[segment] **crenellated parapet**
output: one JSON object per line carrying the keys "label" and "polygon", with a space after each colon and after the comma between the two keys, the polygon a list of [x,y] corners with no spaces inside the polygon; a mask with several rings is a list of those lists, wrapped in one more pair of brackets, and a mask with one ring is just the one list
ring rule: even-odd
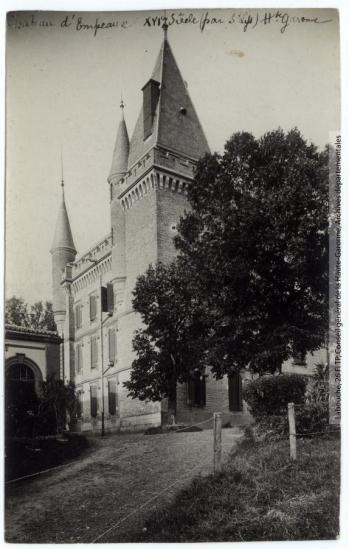
{"label": "crenellated parapet", "polygon": [[91,268],[92,263],[99,262],[109,254],[111,250],[112,242],[112,237],[110,233],[97,242],[96,244],[87,250],[84,254],[80,255],[72,265],[72,278],[74,279],[78,276],[83,273],[87,270]]}
{"label": "crenellated parapet", "polygon": [[124,177],[111,184],[111,200],[115,197],[121,198],[127,192],[134,188],[137,188],[140,181],[144,182],[148,173],[155,168],[160,173],[163,169],[169,176],[174,175],[178,180],[178,175],[185,180],[187,179],[192,180],[195,174],[197,162],[195,159],[180,154],[173,150],[172,151],[157,147],[150,150],[137,162],[128,170]]}
{"label": "crenellated parapet", "polygon": [[98,263],[94,264],[85,259],[85,266],[86,268],[84,272],[80,272],[76,277],[72,279],[72,292],[74,296],[81,290],[91,285],[95,285],[97,280],[102,276],[107,273],[111,271],[112,261],[110,250],[107,255],[102,258]]}
{"label": "crenellated parapet", "polygon": [[158,190],[168,190],[174,193],[182,194],[186,196],[187,194],[187,188],[189,181],[174,174],[168,174],[155,169],[153,171],[138,181],[130,188],[120,195],[119,199],[124,210],[130,209],[134,203],[140,200],[149,193]]}

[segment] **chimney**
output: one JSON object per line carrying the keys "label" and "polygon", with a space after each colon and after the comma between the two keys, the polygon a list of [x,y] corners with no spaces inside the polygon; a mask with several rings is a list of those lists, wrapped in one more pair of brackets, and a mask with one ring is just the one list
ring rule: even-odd
{"label": "chimney", "polygon": [[147,83],[142,89],[143,93],[143,114],[144,136],[144,140],[152,134],[152,130],[155,113],[160,93],[160,84],[156,80],[150,79]]}

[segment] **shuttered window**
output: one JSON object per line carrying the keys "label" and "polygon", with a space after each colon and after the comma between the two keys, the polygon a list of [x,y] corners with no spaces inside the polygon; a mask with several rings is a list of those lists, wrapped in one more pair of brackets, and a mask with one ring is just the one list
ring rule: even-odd
{"label": "shuttered window", "polygon": [[82,396],[81,391],[77,391],[76,396],[77,396],[76,405],[76,416],[77,418],[81,418],[82,416]]}
{"label": "shuttered window", "polygon": [[97,415],[98,404],[97,401],[97,387],[95,386],[91,386],[90,389],[90,409],[91,417],[95,418]]}
{"label": "shuttered window", "polygon": [[90,320],[92,321],[96,318],[97,314],[97,300],[96,295],[91,295],[90,298]]}
{"label": "shuttered window", "polygon": [[81,373],[83,369],[83,364],[82,349],[82,345],[80,344],[78,344],[76,348],[76,354],[75,358],[76,362],[76,371],[77,373]]}
{"label": "shuttered window", "polygon": [[237,412],[242,411],[242,382],[240,374],[234,373],[228,377],[228,381],[229,403],[229,407],[230,411],[234,411]]}
{"label": "shuttered window", "polygon": [[194,406],[202,407],[206,405],[206,378],[203,371],[202,373],[198,370],[193,373],[191,378],[188,383],[188,397],[189,405]]}
{"label": "shuttered window", "polygon": [[112,380],[111,380],[109,381],[108,382],[108,399],[109,413],[110,415],[114,415],[116,414],[117,404],[117,388],[116,381]]}
{"label": "shuttered window", "polygon": [[77,329],[81,328],[82,324],[82,305],[80,304],[76,306],[75,311],[75,325]]}
{"label": "shuttered window", "polygon": [[108,283],[106,287],[104,286],[101,287],[101,302],[102,310],[103,312],[107,312],[110,316],[113,314],[114,310],[114,292],[113,285],[112,283]]}
{"label": "shuttered window", "polygon": [[109,283],[107,285],[107,301],[108,313],[112,315],[114,310],[114,291],[113,284]]}
{"label": "shuttered window", "polygon": [[306,366],[306,353],[304,352],[299,352],[295,354],[293,360],[294,365]]}
{"label": "shuttered window", "polygon": [[90,348],[91,356],[91,369],[96,368],[97,368],[98,364],[98,349],[97,338],[98,337],[94,336],[92,338],[91,336],[90,344],[91,350]]}
{"label": "shuttered window", "polygon": [[114,362],[116,355],[116,333],[115,329],[109,329],[108,332],[109,355],[109,360],[110,362]]}

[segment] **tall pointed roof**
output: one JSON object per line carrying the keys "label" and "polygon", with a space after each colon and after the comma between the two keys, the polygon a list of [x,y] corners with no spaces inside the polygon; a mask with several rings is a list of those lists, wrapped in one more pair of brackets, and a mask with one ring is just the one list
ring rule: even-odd
{"label": "tall pointed roof", "polygon": [[128,165],[128,169],[148,150],[153,146],[158,145],[178,152],[193,158],[198,159],[210,150],[198,117],[171,49],[165,28],[164,39],[150,79],[160,83],[160,94],[154,117],[152,134],[144,141],[143,114],[143,109],[141,109],[131,140]]}
{"label": "tall pointed roof", "polygon": [[70,226],[69,219],[65,203],[64,188],[63,178],[62,180],[62,199],[58,214],[54,236],[53,242],[51,248],[51,253],[57,249],[62,248],[69,249],[76,254],[76,249],[74,243]]}
{"label": "tall pointed roof", "polygon": [[120,121],[117,133],[109,177],[108,179],[114,178],[119,179],[127,172],[127,168],[129,152],[129,139],[126,125],[124,117],[124,104],[122,100],[121,101],[120,107],[122,111],[122,117]]}

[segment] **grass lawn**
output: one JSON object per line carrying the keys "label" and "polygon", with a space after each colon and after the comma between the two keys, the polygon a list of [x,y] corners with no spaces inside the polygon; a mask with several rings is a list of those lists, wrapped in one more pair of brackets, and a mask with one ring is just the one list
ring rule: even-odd
{"label": "grass lawn", "polygon": [[261,442],[243,441],[232,454],[222,474],[195,479],[190,486],[181,492],[170,506],[162,511],[158,511],[146,522],[146,529],[133,541],[146,542],[250,541],[285,540],[319,540],[336,538],[339,530],[340,442],[337,438],[317,438],[310,440],[297,439],[298,460],[292,463],[289,458],[288,440],[277,442]]}

